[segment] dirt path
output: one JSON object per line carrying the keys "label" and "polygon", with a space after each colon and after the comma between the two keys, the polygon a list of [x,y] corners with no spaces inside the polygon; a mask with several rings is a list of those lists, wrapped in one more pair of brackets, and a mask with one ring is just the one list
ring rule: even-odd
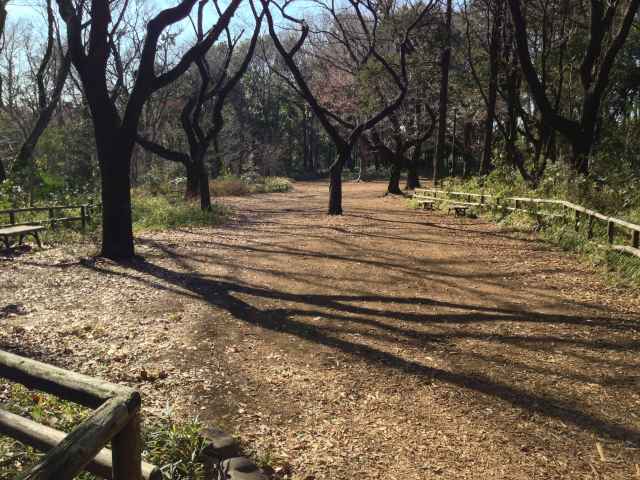
{"label": "dirt path", "polygon": [[236,212],[230,224],[217,228],[144,235],[140,252],[147,260],[123,267],[103,261],[78,261],[78,253],[53,251],[0,261],[0,304],[23,303],[28,314],[0,320],[0,347],[29,353],[54,362],[139,386],[149,410],[157,412],[169,406],[182,415],[197,415],[238,435],[257,456],[297,479],[574,478],[640,478],[640,294],[607,285],[600,276],[568,254],[558,252],[533,239],[521,239],[482,220],[463,219],[408,209],[403,199],[379,197],[384,188],[380,183],[346,184],[344,217],[325,216],[326,184],[298,183],[294,193],[224,200]]}

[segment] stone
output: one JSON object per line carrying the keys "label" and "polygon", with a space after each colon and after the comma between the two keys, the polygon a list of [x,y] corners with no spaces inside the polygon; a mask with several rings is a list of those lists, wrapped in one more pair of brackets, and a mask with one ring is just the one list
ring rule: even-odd
{"label": "stone", "polygon": [[213,428],[206,428],[201,431],[202,437],[206,440],[208,444],[203,453],[210,458],[219,459],[224,459],[237,456],[239,452],[239,447],[237,441],[232,437],[219,429]]}
{"label": "stone", "polygon": [[236,457],[225,460],[221,465],[222,471],[227,475],[222,478],[228,480],[267,480],[267,478],[253,462],[243,457]]}

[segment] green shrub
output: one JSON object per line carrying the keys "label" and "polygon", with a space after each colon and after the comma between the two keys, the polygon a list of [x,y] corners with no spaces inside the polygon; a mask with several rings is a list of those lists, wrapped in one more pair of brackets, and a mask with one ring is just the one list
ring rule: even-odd
{"label": "green shrub", "polygon": [[264,193],[283,193],[292,190],[292,184],[287,178],[281,177],[264,177],[263,185],[263,189]]}
{"label": "green shrub", "polygon": [[227,196],[241,196],[248,195],[251,191],[249,185],[240,178],[235,176],[224,176],[210,181],[210,186],[211,194],[218,197]]}
{"label": "green shrub", "polygon": [[198,203],[181,200],[173,202],[163,196],[151,196],[138,194],[133,196],[133,221],[135,230],[160,230],[186,226],[203,226],[220,224],[225,218],[226,210],[218,205],[214,205],[211,211],[202,211]]}

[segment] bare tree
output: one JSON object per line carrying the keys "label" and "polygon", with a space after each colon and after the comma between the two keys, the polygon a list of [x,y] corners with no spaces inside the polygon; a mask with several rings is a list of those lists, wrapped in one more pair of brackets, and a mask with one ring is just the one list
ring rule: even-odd
{"label": "bare tree", "polygon": [[270,36],[293,78],[289,85],[308,103],[314,114],[334,144],[337,152],[336,158],[330,167],[330,194],[328,214],[333,215],[342,215],[342,171],[362,133],[374,127],[398,108],[405,98],[408,89],[407,56],[412,50],[411,34],[433,6],[433,1],[418,11],[413,21],[405,29],[401,38],[397,39],[399,53],[396,64],[386,57],[385,47],[389,48],[382,39],[379,13],[383,7],[374,2],[361,2],[357,0],[348,0],[347,4],[348,11],[337,12],[334,3],[316,2],[328,15],[335,27],[332,31],[314,31],[314,34],[320,34],[331,40],[334,47],[344,52],[351,64],[348,70],[327,58],[333,67],[349,75],[356,76],[374,63],[388,76],[397,90],[397,95],[388,103],[362,120],[341,117],[338,113],[321,104],[317,94],[313,92],[309,81],[296,61],[296,54],[301,50],[311,30],[306,21],[287,14],[287,7],[292,4],[286,1],[282,6],[272,2],[286,20],[298,27],[299,37],[295,39],[290,47],[285,47],[278,34],[267,0],[262,0],[266,13]]}
{"label": "bare tree", "polygon": [[[124,103],[122,115],[118,109],[115,99],[109,95],[107,72],[109,61],[114,55],[114,39],[127,10],[128,0],[122,0],[118,13],[114,3],[107,0],[94,0],[88,5],[83,0],[77,3],[72,0],[57,0],[61,15],[66,23],[69,48],[72,61],[78,73],[93,119],[98,159],[101,175],[103,214],[101,255],[113,259],[129,259],[135,255],[132,228],[130,180],[131,158],[144,105],[153,93],[170,84],[186,72],[196,59],[210,48],[227,26],[242,0],[231,0],[230,4],[207,34],[183,55],[175,66],[163,72],[156,72],[156,56],[161,35],[170,26],[184,19],[189,15],[197,0],[182,0],[174,7],[162,10],[148,23],[133,88]],[[204,6],[208,0],[201,0],[200,5]]]}
{"label": "bare tree", "polygon": [[[233,39],[228,28],[226,29],[227,43],[227,52],[218,71],[214,73],[207,57],[207,52],[203,52],[196,60],[199,80],[194,86],[195,90],[186,101],[181,114],[181,124],[188,142],[189,153],[179,152],[138,135],[137,142],[144,148],[167,160],[178,162],[184,165],[187,173],[187,183],[186,194],[187,198],[193,198],[199,195],[202,210],[211,210],[211,204],[208,177],[205,161],[205,157],[211,145],[216,139],[224,124],[222,112],[227,97],[240,80],[246,71],[254,53],[264,14],[258,16],[252,37],[241,61],[235,72],[230,72],[233,57],[240,35]],[[203,16],[199,15],[197,34],[199,41],[204,41]],[[209,117],[208,125],[205,127],[205,114]]]}
{"label": "bare tree", "polygon": [[[0,0],[0,41],[3,47],[4,43],[4,32],[6,23],[7,15],[6,7],[9,1],[10,0]],[[5,181],[7,177],[6,171],[3,162],[0,157],[0,183]],[[0,92],[2,89],[1,82],[0,84]]]}
{"label": "bare tree", "polygon": [[71,68],[71,57],[69,51],[64,52],[62,43],[60,39],[55,16],[52,5],[52,0],[46,0],[47,37],[45,50],[34,76],[37,95],[37,111],[35,119],[20,148],[15,161],[15,169],[31,172],[34,172],[33,157],[37,143],[49,124],[60,99]]}

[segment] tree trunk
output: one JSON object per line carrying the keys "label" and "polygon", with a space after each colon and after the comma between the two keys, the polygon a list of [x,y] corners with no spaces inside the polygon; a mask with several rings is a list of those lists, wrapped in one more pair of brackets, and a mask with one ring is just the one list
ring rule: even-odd
{"label": "tree trunk", "polygon": [[401,195],[402,193],[399,185],[401,176],[402,168],[400,161],[396,161],[392,164],[389,182],[387,192],[388,194]]}
{"label": "tree trunk", "polygon": [[408,169],[407,180],[405,190],[413,190],[420,187],[418,163],[422,155],[422,151],[421,144],[418,144],[415,148],[413,153],[412,158],[408,165]]}
{"label": "tree trunk", "polygon": [[123,138],[114,132],[110,135],[105,135],[102,131],[100,136],[96,138],[98,159],[101,169],[102,201],[102,247],[101,256],[114,260],[131,259],[134,255],[134,244],[133,240],[130,183],[130,165],[133,146],[133,138],[129,140]]}
{"label": "tree trunk", "polygon": [[191,158],[190,161],[184,163],[186,171],[186,175],[187,181],[186,185],[185,198],[187,200],[193,200],[199,197],[200,191],[200,178],[195,164]]}
{"label": "tree trunk", "polygon": [[203,211],[211,210],[211,198],[209,186],[209,180],[205,162],[205,156],[207,148],[204,148],[200,150],[192,152],[192,158],[199,185],[200,204]]}
{"label": "tree trunk", "polygon": [[441,80],[440,85],[439,108],[438,134],[437,139],[436,150],[433,162],[433,178],[434,188],[436,187],[439,174],[439,167],[444,164],[445,150],[446,121],[447,117],[448,101],[448,92],[449,76],[451,53],[451,33],[452,11],[452,0],[447,0],[446,19],[446,35],[445,44],[443,47],[441,62]]}
{"label": "tree trunk", "polygon": [[343,215],[342,202],[342,172],[350,153],[348,149],[346,149],[338,152],[338,157],[330,170],[330,196],[328,214],[331,215]]}
{"label": "tree trunk", "polygon": [[7,176],[5,168],[3,163],[1,159],[0,160],[0,183],[4,182],[7,178]]}
{"label": "tree trunk", "polygon": [[489,173],[492,167],[493,136],[497,97],[499,61],[501,46],[502,13],[503,9],[502,0],[496,0],[493,14],[493,18],[489,51],[489,58],[490,68],[487,107],[485,123],[485,138],[482,158],[480,168],[480,175],[485,175]]}

